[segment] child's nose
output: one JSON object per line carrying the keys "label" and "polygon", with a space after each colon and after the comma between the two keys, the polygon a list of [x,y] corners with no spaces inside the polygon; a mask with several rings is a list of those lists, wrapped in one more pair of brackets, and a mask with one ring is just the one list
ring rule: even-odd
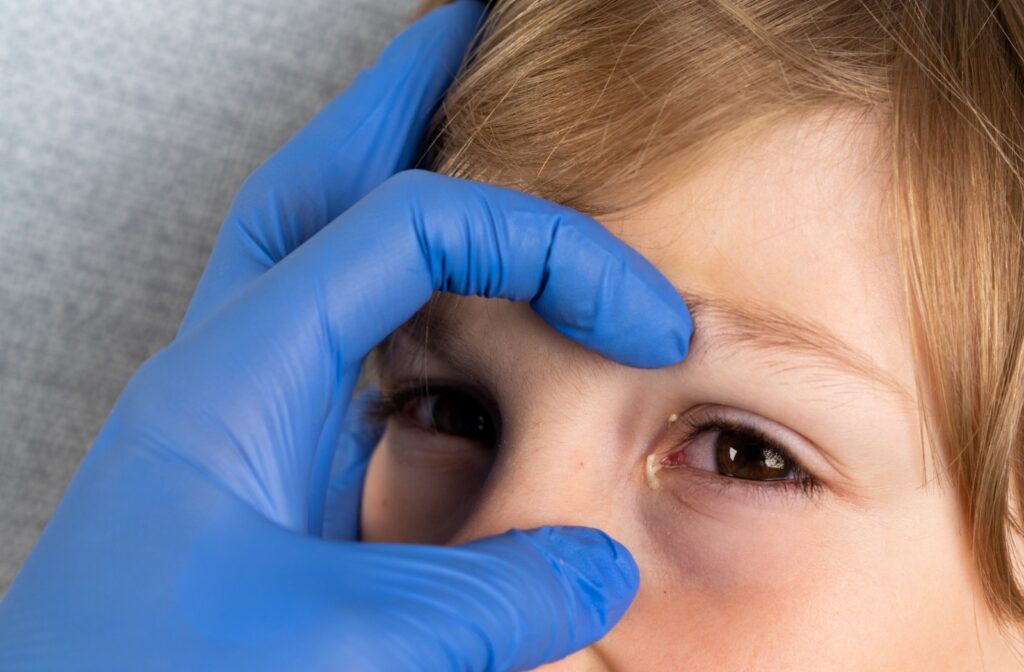
{"label": "child's nose", "polygon": [[[497,463],[489,476],[484,489],[463,526],[459,529],[451,543],[457,544],[504,532],[511,528],[527,529],[547,525],[579,525],[599,528],[620,539],[625,530],[617,521],[616,501],[623,495],[613,491],[601,460],[586,458],[594,447],[586,445],[567,446],[557,439],[534,437],[527,443],[507,447],[511,458]],[[606,672],[610,670],[600,652],[601,644],[586,648],[561,660],[538,669],[544,672]]]}
{"label": "child's nose", "polygon": [[579,438],[575,444],[562,437],[537,432],[532,436],[514,439],[515,444],[504,443],[498,460],[493,467],[465,522],[455,535],[452,543],[461,543],[515,528],[525,529],[547,525],[579,525],[599,528],[612,533],[607,527],[618,527],[615,507],[625,496],[624,480],[629,476],[599,453],[612,450],[610,446],[595,446],[591,439]]}
{"label": "child's nose", "polygon": [[[607,400],[583,393],[557,404],[542,404],[541,409],[509,427],[499,446],[497,458],[473,507],[450,543],[457,544],[507,531],[511,528],[527,529],[547,525],[573,525],[597,528],[624,544],[640,567],[642,582],[653,561],[642,514],[645,499],[652,495],[643,478],[643,446],[638,444],[635,430]],[[545,672],[609,672],[622,666],[612,653],[634,634],[629,611],[621,623],[601,641],[541,669]],[[642,606],[639,594],[633,606]],[[549,411],[558,407],[558,415]]]}

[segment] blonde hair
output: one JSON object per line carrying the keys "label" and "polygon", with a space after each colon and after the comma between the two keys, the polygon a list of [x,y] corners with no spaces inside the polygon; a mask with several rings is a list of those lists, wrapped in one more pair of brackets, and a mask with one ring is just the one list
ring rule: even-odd
{"label": "blonde hair", "polygon": [[[689,166],[736,131],[786,115],[843,104],[875,113],[886,122],[886,155],[893,172],[893,211],[897,216],[911,334],[916,345],[920,389],[926,389],[934,408],[927,421],[942,461],[960,497],[980,580],[992,611],[1007,623],[1024,624],[1024,596],[1013,540],[1022,530],[1020,509],[1012,504],[1024,484],[1024,259],[1021,236],[1024,213],[1024,76],[1024,5],[1008,0],[502,0],[493,2],[477,48],[465,64],[438,113],[428,165],[442,173],[508,185],[599,215],[627,207],[624,186],[640,200],[661,186],[654,167],[684,156]],[[425,2],[423,11],[444,2]]]}

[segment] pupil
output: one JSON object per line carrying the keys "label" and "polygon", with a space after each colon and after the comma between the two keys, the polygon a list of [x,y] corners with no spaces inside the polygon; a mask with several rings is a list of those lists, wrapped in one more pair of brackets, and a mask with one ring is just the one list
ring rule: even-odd
{"label": "pupil", "polygon": [[720,475],[749,480],[783,480],[789,476],[791,469],[784,455],[774,448],[756,437],[739,432],[721,430],[715,440],[716,466]]}
{"label": "pupil", "polygon": [[482,406],[467,395],[451,392],[443,392],[435,395],[431,411],[431,424],[436,432],[466,438],[488,446],[496,445],[496,429],[487,412]]}

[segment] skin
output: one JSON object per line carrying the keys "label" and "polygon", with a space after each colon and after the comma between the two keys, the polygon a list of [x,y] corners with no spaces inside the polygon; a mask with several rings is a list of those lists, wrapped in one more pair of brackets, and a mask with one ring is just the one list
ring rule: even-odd
{"label": "skin", "polygon": [[[545,668],[551,670],[1020,670],[1021,659],[987,610],[974,570],[956,498],[926,445],[903,304],[884,164],[878,158],[878,127],[870,118],[838,109],[778,122],[728,146],[643,206],[603,219],[603,224],[651,260],[689,299],[696,327],[691,354],[680,366],[641,371],[612,363],[558,335],[524,305],[483,299],[444,299],[431,314],[428,328],[395,334],[382,359],[380,384],[385,391],[426,376],[434,384],[465,386],[501,417],[500,441],[496,449],[424,428],[415,411],[393,414],[368,469],[361,529],[366,541],[460,543],[515,527],[570,523],[601,528],[628,546],[642,571],[640,594],[622,621],[598,644]],[[715,473],[715,428],[687,439],[687,420],[706,418],[710,411],[770,435],[819,485],[811,488],[728,478]],[[649,488],[643,471],[650,453],[673,464],[657,471],[658,489]],[[801,341],[786,320],[830,333]]]}

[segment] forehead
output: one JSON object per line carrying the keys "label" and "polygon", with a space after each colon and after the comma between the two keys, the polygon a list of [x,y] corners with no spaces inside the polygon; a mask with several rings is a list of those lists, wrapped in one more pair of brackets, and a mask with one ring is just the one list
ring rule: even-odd
{"label": "forehead", "polygon": [[[849,111],[836,109],[779,121],[725,145],[695,171],[669,168],[669,187],[639,207],[601,219],[607,227],[653,262],[680,290],[738,302],[753,301],[822,324],[846,342],[864,351],[877,365],[911,388],[913,377],[903,317],[901,281],[896,250],[896,231],[890,207],[890,174],[882,146],[882,127],[877,119]],[[681,175],[676,182],[670,178],[674,169]]]}

